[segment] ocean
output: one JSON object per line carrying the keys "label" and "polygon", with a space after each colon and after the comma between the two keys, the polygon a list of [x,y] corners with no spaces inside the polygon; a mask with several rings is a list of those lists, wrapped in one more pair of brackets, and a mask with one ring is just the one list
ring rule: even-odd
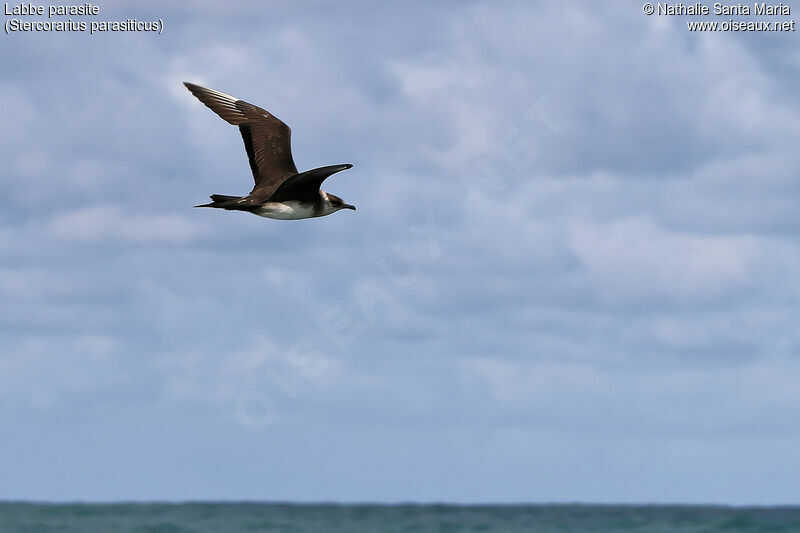
{"label": "ocean", "polygon": [[0,502],[0,533],[184,533],[236,533],[243,532],[286,533],[352,533],[449,532],[556,533],[579,532],[600,533],[623,532],[651,533],[718,532],[800,532],[800,507],[753,508],[714,506],[502,505],[461,506],[449,505],[363,505],[243,503],[50,504]]}

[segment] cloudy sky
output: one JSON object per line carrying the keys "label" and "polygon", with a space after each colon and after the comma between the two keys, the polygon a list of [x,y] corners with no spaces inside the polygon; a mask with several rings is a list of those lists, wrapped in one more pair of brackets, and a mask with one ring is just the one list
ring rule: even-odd
{"label": "cloudy sky", "polygon": [[[102,2],[98,20],[163,19],[164,33],[37,33],[2,35],[0,150],[0,499],[69,500],[233,499],[331,501],[796,503],[800,488],[800,216],[797,208],[800,191],[800,50],[797,33],[689,33],[682,17],[644,16],[640,2],[569,2],[304,3]],[[317,220],[276,221],[243,214],[190,208],[212,193],[245,194],[253,184],[238,132],[200,104],[180,83],[186,80],[221,90],[269,109],[292,127],[294,159],[302,170],[341,162],[355,166],[325,182],[325,188],[359,207]]]}

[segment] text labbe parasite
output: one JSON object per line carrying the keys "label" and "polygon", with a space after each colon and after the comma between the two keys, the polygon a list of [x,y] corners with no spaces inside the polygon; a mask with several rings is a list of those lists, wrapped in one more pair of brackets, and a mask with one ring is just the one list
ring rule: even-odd
{"label": "text labbe parasite", "polygon": [[[89,3],[85,3],[81,5],[50,5],[47,9],[48,19],[57,16],[97,16],[100,12],[100,6]],[[41,5],[35,5],[31,3],[22,3],[10,5],[5,2],[5,15],[28,16],[41,16],[45,14],[45,6]]]}

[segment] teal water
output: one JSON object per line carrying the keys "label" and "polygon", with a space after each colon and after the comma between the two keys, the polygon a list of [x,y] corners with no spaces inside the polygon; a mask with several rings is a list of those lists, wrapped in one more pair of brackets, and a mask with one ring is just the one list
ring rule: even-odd
{"label": "teal water", "polygon": [[629,532],[645,533],[724,532],[800,532],[800,507],[762,508],[738,508],[709,506],[614,506],[568,505],[462,506],[438,505],[314,505],[230,503],[132,504],[56,504],[0,503],[0,532],[5,533],[107,533],[184,533],[237,533],[241,532],[298,533],[492,532],[517,533],[589,532],[594,533]]}

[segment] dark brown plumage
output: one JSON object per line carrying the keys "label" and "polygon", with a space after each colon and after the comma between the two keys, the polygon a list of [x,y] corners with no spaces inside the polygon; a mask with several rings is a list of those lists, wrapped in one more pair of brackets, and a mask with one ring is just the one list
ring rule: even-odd
{"label": "dark brown plumage", "polygon": [[238,126],[242,136],[256,185],[247,196],[211,195],[212,203],[198,206],[247,211],[270,218],[292,219],[326,215],[341,209],[356,209],[333,195],[319,190],[322,182],[332,174],[353,167],[349,164],[333,165],[298,173],[291,153],[291,130],[286,124],[264,109],[219,91],[184,82],[185,86],[204,104],[229,123]]}

